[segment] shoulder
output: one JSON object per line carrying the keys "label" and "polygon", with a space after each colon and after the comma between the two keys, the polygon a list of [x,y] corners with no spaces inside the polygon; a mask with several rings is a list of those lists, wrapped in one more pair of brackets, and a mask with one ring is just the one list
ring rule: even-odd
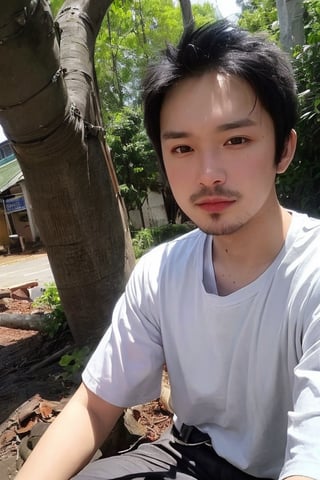
{"label": "shoulder", "polygon": [[306,234],[310,233],[312,234],[319,235],[320,231],[320,219],[310,216],[307,214],[294,211],[291,211],[293,220],[294,228],[302,234]]}
{"label": "shoulder", "polygon": [[319,247],[320,235],[320,220],[304,214],[293,212],[292,224],[290,228],[288,238],[286,242],[286,253],[285,262],[290,271],[295,273],[295,279],[300,278],[300,282],[304,282],[308,281],[308,285],[319,283],[320,277],[320,251]]}
{"label": "shoulder", "polygon": [[178,257],[186,260],[191,255],[200,249],[201,249],[205,241],[206,235],[198,229],[195,229],[172,240],[163,243],[152,249],[142,257],[138,263],[145,264],[155,263],[159,261],[162,263],[170,262],[174,258]]}
{"label": "shoulder", "polygon": [[199,258],[203,253],[203,249],[207,235],[198,229],[196,229],[167,242],[161,244],[155,247],[141,257],[138,261],[132,274],[132,280],[144,281],[144,285],[149,282],[153,283],[158,280],[169,271],[174,271],[177,273],[182,269],[188,269],[195,262],[200,263]]}
{"label": "shoulder", "polygon": [[302,213],[292,212],[293,218],[291,231],[292,245],[297,252],[306,253],[303,256],[304,259],[307,253],[309,255],[313,250],[316,255],[320,259],[319,243],[320,235],[320,219],[315,218]]}
{"label": "shoulder", "polygon": [[302,319],[308,323],[312,320],[315,311],[319,312],[320,292],[320,220],[304,214],[293,212],[293,219],[287,254],[284,259],[284,265],[286,269],[286,279],[290,281],[290,285],[291,299],[289,303],[291,310],[299,313]]}

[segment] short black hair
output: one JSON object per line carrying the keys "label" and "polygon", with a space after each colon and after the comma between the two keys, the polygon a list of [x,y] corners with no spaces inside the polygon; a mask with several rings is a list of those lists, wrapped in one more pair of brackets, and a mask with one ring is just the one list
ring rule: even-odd
{"label": "short black hair", "polygon": [[142,96],[144,107],[144,120],[147,133],[154,147],[163,169],[160,133],[160,113],[165,96],[171,87],[181,80],[191,77],[199,76],[209,71],[236,76],[248,82],[262,105],[272,118],[275,132],[275,162],[279,163],[290,133],[297,120],[297,96],[296,85],[289,57],[277,46],[261,35],[254,35],[225,20],[221,20],[214,23],[207,24],[197,29],[190,27],[185,30],[177,47],[168,45],[157,61],[149,66],[142,84]]}

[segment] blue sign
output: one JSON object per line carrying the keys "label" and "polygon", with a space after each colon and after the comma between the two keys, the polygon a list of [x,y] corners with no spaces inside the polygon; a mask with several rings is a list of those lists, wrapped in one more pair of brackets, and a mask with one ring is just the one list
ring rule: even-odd
{"label": "blue sign", "polygon": [[12,213],[24,210],[26,210],[26,208],[25,201],[23,196],[18,196],[20,197],[14,197],[7,199],[5,199],[5,204],[6,212],[8,213]]}

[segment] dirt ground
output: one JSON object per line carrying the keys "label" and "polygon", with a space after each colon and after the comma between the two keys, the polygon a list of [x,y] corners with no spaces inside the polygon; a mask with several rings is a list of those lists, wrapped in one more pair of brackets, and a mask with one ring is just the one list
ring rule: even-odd
{"label": "dirt ground", "polygon": [[[1,367],[0,376],[0,480],[12,480],[15,476],[16,470],[21,464],[22,447],[32,448],[32,442],[37,426],[44,427],[55,419],[78,385],[63,377],[63,371],[59,364],[59,352],[66,348],[72,348],[73,344],[70,334],[65,333],[54,339],[49,339],[41,333],[34,331],[0,327],[0,363]],[[166,409],[166,405],[159,399],[146,405],[135,407],[129,411],[129,424],[135,423],[134,428],[138,427],[138,434],[144,436],[147,442],[155,439],[172,423],[172,414]],[[5,313],[31,313],[33,308],[30,302],[16,300],[10,303],[10,309]],[[120,428],[120,436],[125,435]],[[123,437],[119,442],[126,441]]]}
{"label": "dirt ground", "polygon": [[[0,363],[1,367],[0,374],[0,480],[10,480],[14,478],[19,458],[19,450],[21,441],[30,434],[32,427],[39,421],[52,421],[53,413],[47,418],[40,415],[37,410],[41,401],[51,401],[60,403],[62,399],[69,396],[76,387],[72,384],[66,382],[61,376],[61,368],[53,355],[67,345],[72,345],[72,338],[67,333],[55,339],[50,340],[37,331],[0,327]],[[4,313],[32,313],[31,302],[15,300],[10,303],[10,307]]]}

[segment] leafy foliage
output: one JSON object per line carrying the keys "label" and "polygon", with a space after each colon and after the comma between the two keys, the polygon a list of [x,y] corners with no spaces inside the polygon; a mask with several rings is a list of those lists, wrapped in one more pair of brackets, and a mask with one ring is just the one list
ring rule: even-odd
{"label": "leafy foliage", "polygon": [[49,3],[54,16],[58,13],[58,11],[62,6],[64,2],[64,0],[50,0],[50,2]]}
{"label": "leafy foliage", "polygon": [[45,327],[44,331],[48,336],[50,338],[54,338],[58,334],[63,331],[67,328],[67,323],[65,314],[63,310],[59,294],[56,286],[53,282],[45,285],[45,291],[41,296],[34,300],[33,305],[36,307],[43,307],[47,308],[51,311],[45,314]]}
{"label": "leafy foliage", "polygon": [[[296,76],[299,95],[299,101],[300,115],[297,127],[298,139],[297,151],[294,159],[286,174],[278,177],[277,182],[278,195],[282,204],[286,207],[306,212],[316,216],[320,216],[320,191],[319,187],[320,181],[320,115],[320,61],[318,53],[320,43],[320,4],[318,0],[304,0],[305,12],[305,33],[307,44],[301,47],[297,47],[293,53],[293,64]],[[238,0],[244,9],[239,22],[241,26],[253,32],[264,31],[275,41],[279,41],[279,32],[277,28],[276,0]]]}
{"label": "leafy foliage", "polygon": [[[182,19],[179,5],[171,0],[114,0],[103,24],[97,39],[95,61],[105,121],[107,121],[111,113],[125,106],[139,104],[140,82],[145,68],[150,59],[166,46],[167,42],[176,43],[182,31]],[[202,5],[194,5],[193,11],[197,23],[206,23],[215,17],[213,7],[208,3]]]}
{"label": "leafy foliage", "polygon": [[284,204],[292,208],[304,211],[315,216],[320,216],[320,108],[320,60],[319,56],[320,36],[320,5],[318,0],[305,0],[304,5],[306,10],[305,15],[306,20],[305,29],[307,44],[301,47],[297,47],[293,56],[293,61],[299,94],[300,118],[297,126],[298,140],[297,154],[290,168],[284,177],[280,177],[278,188],[279,195]]}
{"label": "leafy foliage", "polygon": [[267,33],[269,37],[275,41],[279,41],[279,28],[277,15],[276,0],[248,0],[246,1],[238,2],[242,7],[242,13],[239,19],[239,25],[249,31],[254,32],[263,32]]}
{"label": "leafy foliage", "polygon": [[305,26],[306,43],[310,45],[312,44],[316,44],[320,42],[320,5],[319,0],[304,0],[305,12],[306,21]]}
{"label": "leafy foliage", "polygon": [[91,354],[91,349],[87,346],[79,348],[75,348],[71,353],[68,353],[62,356],[58,364],[63,368],[64,372],[63,371],[62,377],[66,380],[70,380],[78,384],[80,381],[81,373],[89,358]]}
{"label": "leafy foliage", "polygon": [[124,107],[121,111],[115,112],[109,127],[107,134],[107,138],[111,151],[120,187],[121,193],[125,201],[128,210],[141,209],[143,203],[147,195],[148,189],[158,191],[160,187],[159,184],[159,177],[156,166],[156,159],[151,145],[143,128],[141,107],[134,108]]}
{"label": "leafy foliage", "polygon": [[193,224],[189,223],[185,223],[181,224],[170,224],[159,227],[147,228],[141,230],[136,233],[133,239],[133,245],[136,258],[140,258],[143,254],[151,248],[164,242],[170,240],[190,231],[195,228]]}
{"label": "leafy foliage", "polygon": [[320,216],[320,108],[320,69],[319,44],[315,43],[301,47],[295,52],[294,64],[299,91],[300,117],[297,127],[298,139],[297,153],[293,162],[285,176],[279,178],[278,191],[281,201],[288,207],[304,211],[316,216]]}
{"label": "leafy foliage", "polygon": [[[44,307],[50,309],[49,313],[45,314],[45,323],[46,321],[44,332],[51,339],[56,337],[61,333],[65,331],[67,327],[66,317],[62,307],[59,294],[56,285],[52,282],[45,285],[45,290],[41,296],[34,300],[33,305],[36,307]],[[61,357],[59,364],[63,369],[62,377],[66,380],[74,381],[77,384],[80,380],[80,373],[88,360],[91,352],[90,348],[87,345],[79,348],[75,348],[72,352],[66,354]]]}

